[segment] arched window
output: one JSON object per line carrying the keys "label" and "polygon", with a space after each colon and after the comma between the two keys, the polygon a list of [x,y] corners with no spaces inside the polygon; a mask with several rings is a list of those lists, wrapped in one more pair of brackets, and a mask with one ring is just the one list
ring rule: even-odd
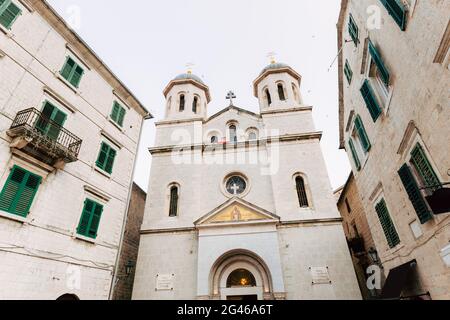
{"label": "arched window", "polygon": [[268,89],[265,89],[265,93],[267,101],[269,106],[272,104],[272,101],[270,93]]}
{"label": "arched window", "polygon": [[278,92],[279,98],[281,101],[285,101],[286,99],[283,86],[280,82],[277,86],[278,88]]}
{"label": "arched window", "polygon": [[183,94],[181,95],[180,96],[179,110],[180,112],[184,111],[185,107],[185,95]]}
{"label": "arched window", "polygon": [[300,100],[298,91],[296,86],[293,82],[292,84],[292,88],[294,96],[295,101],[299,103],[300,103]]}
{"label": "arched window", "polygon": [[230,141],[232,143],[237,143],[237,130],[235,125],[231,125],[230,127],[229,125]]}
{"label": "arched window", "polygon": [[172,217],[176,217],[178,214],[178,207],[179,191],[177,186],[172,186],[170,189],[170,199],[169,216]]}
{"label": "arched window", "polygon": [[257,140],[257,134],[254,132],[250,132],[248,138],[250,140]]}
{"label": "arched window", "polygon": [[300,176],[297,176],[295,180],[296,184],[296,188],[299,202],[299,204],[301,208],[305,208],[309,207],[309,203],[307,193],[306,191],[304,178]]}
{"label": "arched window", "polygon": [[249,271],[245,269],[237,269],[231,273],[227,279],[227,288],[238,287],[256,287],[256,280],[252,273]]}
{"label": "arched window", "polygon": [[216,136],[212,136],[211,139],[211,144],[217,144],[218,142],[218,137]]}
{"label": "arched window", "polygon": [[193,113],[197,113],[198,97],[194,97],[193,103],[192,105],[192,109]]}

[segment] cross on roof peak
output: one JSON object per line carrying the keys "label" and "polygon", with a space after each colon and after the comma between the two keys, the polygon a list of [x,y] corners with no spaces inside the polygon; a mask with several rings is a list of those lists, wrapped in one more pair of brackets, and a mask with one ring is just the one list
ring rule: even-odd
{"label": "cross on roof peak", "polygon": [[226,99],[229,100],[230,100],[230,106],[233,106],[233,99],[237,98],[236,97],[236,96],[234,92],[230,90],[227,94]]}

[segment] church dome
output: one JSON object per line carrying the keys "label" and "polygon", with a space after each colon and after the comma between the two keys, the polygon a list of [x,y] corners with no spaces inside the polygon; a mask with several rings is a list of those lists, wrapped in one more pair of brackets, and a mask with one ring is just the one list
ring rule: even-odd
{"label": "church dome", "polygon": [[262,70],[261,73],[262,74],[269,70],[276,69],[285,68],[289,68],[290,66],[284,63],[271,63]]}
{"label": "church dome", "polygon": [[199,77],[191,73],[184,73],[175,77],[173,80],[180,80],[191,79],[198,82],[202,84],[205,84],[203,80]]}

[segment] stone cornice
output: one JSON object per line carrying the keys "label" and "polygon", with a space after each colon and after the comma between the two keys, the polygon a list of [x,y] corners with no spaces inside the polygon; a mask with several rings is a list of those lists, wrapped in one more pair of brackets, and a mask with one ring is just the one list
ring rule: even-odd
{"label": "stone cornice", "polygon": [[305,106],[303,107],[295,107],[291,108],[274,110],[270,110],[262,111],[261,114],[262,116],[267,115],[283,113],[289,113],[307,111],[312,111],[313,107],[311,106]]}
{"label": "stone cornice", "polygon": [[211,96],[210,93],[209,88],[208,86],[192,79],[181,79],[177,80],[174,80],[170,81],[168,85],[166,87],[163,92],[164,96],[167,97],[167,95],[172,88],[176,85],[191,84],[205,91],[205,92],[208,104],[211,100]]}
{"label": "stone cornice", "polygon": [[258,97],[257,85],[267,76],[271,74],[283,73],[287,73],[299,81],[299,85],[301,82],[301,75],[299,74],[289,66],[285,66],[287,67],[283,67],[275,69],[269,69],[264,72],[258,76],[254,82],[253,81],[254,95],[257,99]]}
{"label": "stone cornice", "polygon": [[203,151],[207,148],[215,148],[215,150],[221,150],[219,149],[227,150],[256,147],[262,145],[268,145],[274,142],[288,142],[306,140],[312,140],[316,139],[321,140],[322,136],[322,132],[314,132],[310,133],[296,134],[291,134],[275,137],[265,138],[253,141],[245,141],[232,144],[231,143],[225,144],[202,144],[176,145],[156,147],[147,148],[151,154],[169,153],[175,150],[189,150],[202,149]]}

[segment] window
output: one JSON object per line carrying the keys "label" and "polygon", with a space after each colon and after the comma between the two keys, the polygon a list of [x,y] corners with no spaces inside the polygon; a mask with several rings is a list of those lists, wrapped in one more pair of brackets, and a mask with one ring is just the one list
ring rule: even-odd
{"label": "window", "polygon": [[235,125],[231,125],[229,126],[230,142],[233,143],[237,143],[237,130]]}
{"label": "window", "polygon": [[193,103],[192,106],[192,112],[196,114],[197,113],[198,97],[194,97]]}
{"label": "window", "polygon": [[178,204],[179,194],[178,187],[176,186],[172,186],[170,189],[170,200],[169,213],[169,217],[176,217],[178,214]]}
{"label": "window", "polygon": [[97,234],[103,209],[103,205],[89,199],[85,199],[84,205],[82,213],[77,230],[77,234],[91,238],[95,239],[97,236]]}
{"label": "window", "polygon": [[411,153],[411,162],[416,170],[419,176],[421,181],[421,185],[425,188],[429,188],[431,192],[441,188],[442,186],[440,181],[430,163],[421,145],[418,143],[414,148]]}
{"label": "window", "polygon": [[359,39],[359,29],[352,15],[350,14],[349,18],[348,27],[348,31],[356,47],[357,45],[358,47]]}
{"label": "window", "polygon": [[24,217],[28,215],[33,200],[41,182],[42,178],[18,166],[14,166],[12,169],[0,195],[0,210]]}
{"label": "window", "polygon": [[309,204],[305,186],[305,182],[303,177],[299,176],[297,176],[295,180],[296,184],[297,196],[298,196],[299,204],[301,208],[305,208],[309,207]]}
{"label": "window", "polygon": [[21,13],[21,9],[10,0],[0,0],[0,24],[6,28],[10,30],[14,22],[18,17]]}
{"label": "window", "polygon": [[360,161],[353,142],[352,138],[350,138],[349,141],[349,145],[351,152],[354,163],[357,170],[358,172],[361,168],[361,163]]}
{"label": "window", "polygon": [[385,200],[381,199],[376,205],[375,208],[380,222],[385,235],[387,241],[390,248],[394,248],[396,246],[400,243],[400,239],[392,220],[389,213]]}
{"label": "window", "polygon": [[252,131],[253,132],[250,132],[248,136],[248,140],[257,140],[257,135],[256,133]]}
{"label": "window", "polygon": [[217,144],[218,142],[218,137],[216,136],[212,136],[210,140],[211,142],[211,144]]}
{"label": "window", "polygon": [[82,75],[84,74],[84,71],[72,58],[68,57],[60,73],[62,77],[75,87],[78,88],[81,80]]}
{"label": "window", "polygon": [[272,103],[272,101],[270,93],[268,89],[265,89],[265,93],[268,104],[269,107]]}
{"label": "window", "polygon": [[280,82],[277,86],[278,90],[278,93],[280,101],[285,101],[286,99],[283,85]]}
{"label": "window", "polygon": [[38,131],[50,138],[54,140],[58,140],[59,134],[66,120],[67,115],[52,104],[50,102],[46,101],[41,112],[41,116],[37,120],[35,126]]}
{"label": "window", "polygon": [[404,3],[402,3],[402,0],[380,0],[380,1],[386,8],[389,14],[390,15],[391,15],[394,20],[398,25],[403,32],[406,28],[407,16],[407,11],[408,11]]}
{"label": "window", "polygon": [[110,116],[112,120],[120,126],[122,127],[123,126],[124,118],[126,113],[126,109],[117,102],[114,102],[111,114]]}
{"label": "window", "polygon": [[246,191],[247,187],[247,183],[246,181],[243,177],[235,175],[228,178],[225,187],[228,193],[235,196],[243,194]]}
{"label": "window", "polygon": [[237,269],[230,274],[227,279],[227,288],[240,287],[255,287],[257,286],[255,277],[254,277],[252,273],[245,269]]}
{"label": "window", "polygon": [[351,84],[353,73],[352,71],[349,63],[348,60],[346,60],[344,69],[344,73],[346,77],[349,84]]}
{"label": "window", "polygon": [[355,119],[355,127],[356,133],[358,137],[358,141],[360,142],[363,149],[365,153],[369,152],[371,147],[371,144],[368,137],[360,116],[358,114]]}
{"label": "window", "polygon": [[115,150],[105,142],[102,142],[100,150],[97,161],[96,162],[96,166],[101,169],[110,174],[112,173],[113,166],[114,164],[115,158],[117,154],[116,150]]}
{"label": "window", "polygon": [[183,93],[180,97],[179,107],[179,111],[181,112],[184,111],[185,107],[185,96]]}

